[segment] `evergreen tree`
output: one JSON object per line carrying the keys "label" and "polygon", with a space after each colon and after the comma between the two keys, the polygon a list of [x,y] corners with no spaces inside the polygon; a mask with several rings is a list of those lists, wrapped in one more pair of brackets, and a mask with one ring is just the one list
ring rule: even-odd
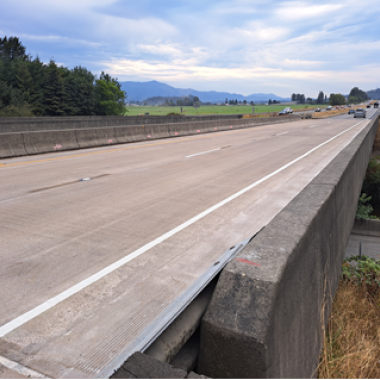
{"label": "evergreen tree", "polygon": [[320,91],[317,98],[317,104],[323,104],[324,100],[324,95],[323,91]]}
{"label": "evergreen tree", "polygon": [[44,94],[45,72],[46,69],[44,65],[40,60],[38,55],[34,60],[29,63],[29,71],[32,77],[32,81],[30,91],[30,102],[32,109],[33,114],[37,116],[41,116],[45,114],[44,107]]}
{"label": "evergreen tree", "polygon": [[32,81],[32,77],[29,71],[29,62],[25,61],[19,61],[17,65],[17,75],[16,73],[17,81],[17,88],[22,95],[23,101],[29,104],[31,99],[30,95],[31,93]]}
{"label": "evergreen tree", "polygon": [[124,106],[126,95],[117,79],[112,77],[102,71],[99,81],[95,81],[95,76],[88,70],[79,66],[71,70],[64,67],[58,67],[52,59],[48,65],[44,65],[37,56],[34,60],[26,54],[26,50],[17,37],[0,38],[0,116],[27,116],[31,115],[42,116],[47,115],[51,116],[70,115],[92,115],[97,114],[112,115],[125,114]]}
{"label": "evergreen tree", "polygon": [[4,38],[0,38],[0,58],[1,60],[5,60],[12,61],[20,59],[26,59],[27,57],[26,52],[25,54],[26,49],[22,44],[17,37],[10,37],[8,40],[6,36]]}
{"label": "evergreen tree", "polygon": [[45,114],[51,116],[60,116],[65,114],[64,109],[64,105],[62,101],[65,94],[64,93],[63,81],[59,70],[55,62],[52,59],[46,69],[46,73],[44,87],[44,102]]}
{"label": "evergreen tree", "polygon": [[90,72],[86,69],[80,66],[74,68],[71,72],[70,78],[68,82],[67,91],[71,100],[75,103],[72,105],[75,110],[74,114],[83,115],[94,115],[95,95],[95,89],[94,84],[95,76]]}

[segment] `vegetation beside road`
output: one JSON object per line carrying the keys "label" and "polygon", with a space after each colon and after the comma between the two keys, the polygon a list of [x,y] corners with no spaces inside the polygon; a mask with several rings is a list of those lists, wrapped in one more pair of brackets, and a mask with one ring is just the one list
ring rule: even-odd
{"label": "vegetation beside road", "polygon": [[343,263],[343,274],[332,307],[332,312],[324,336],[324,347],[320,359],[318,378],[380,378],[380,269],[380,265],[370,258],[363,256],[361,257],[352,257]]}
{"label": "vegetation beside road", "polygon": [[125,92],[121,90],[120,85],[115,78],[103,72],[98,78],[85,68],[78,66],[71,70],[63,66],[59,66],[51,59],[47,65],[41,62],[38,56],[34,59],[26,53],[26,49],[17,37],[0,38],[0,117],[42,116],[101,115],[117,115],[124,114]]}

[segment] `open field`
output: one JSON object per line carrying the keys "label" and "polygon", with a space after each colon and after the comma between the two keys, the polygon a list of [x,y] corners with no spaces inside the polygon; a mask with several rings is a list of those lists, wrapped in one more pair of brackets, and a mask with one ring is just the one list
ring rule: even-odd
{"label": "open field", "polygon": [[[193,108],[192,106],[182,107],[183,111],[182,114],[187,115],[198,115],[221,114],[237,114],[252,113],[252,106],[236,105],[238,106],[202,106],[199,108]],[[135,116],[141,114],[149,113],[151,115],[166,115],[169,113],[174,113],[181,114],[181,107],[177,106],[128,106],[125,115],[128,116]],[[281,105],[265,106],[259,105],[255,107],[255,113],[259,113],[278,112],[287,106]],[[290,107],[295,110],[302,109],[314,108],[318,107],[318,105],[297,105]]]}

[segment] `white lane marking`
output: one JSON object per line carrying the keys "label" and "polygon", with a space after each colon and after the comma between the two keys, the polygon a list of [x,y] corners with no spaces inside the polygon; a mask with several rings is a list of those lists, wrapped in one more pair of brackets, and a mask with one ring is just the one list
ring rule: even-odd
{"label": "white lane marking", "polygon": [[289,133],[289,131],[287,131],[285,132],[280,133],[274,135],[276,136],[279,136]]}
{"label": "white lane marking", "polygon": [[9,369],[21,375],[23,375],[29,378],[36,379],[49,379],[51,378],[44,375],[26,367],[25,367],[18,363],[10,360],[4,357],[0,356],[0,364]]}
{"label": "white lane marking", "polygon": [[212,150],[206,151],[191,155],[185,156],[185,158],[188,158],[201,155],[216,151],[221,150],[221,148],[216,148],[218,149],[214,149]]}
{"label": "white lane marking", "polygon": [[309,126],[309,128],[312,128],[317,126],[315,125],[311,125],[313,126]]}
{"label": "white lane marking", "polygon": [[119,260],[96,273],[75,285],[31,310],[25,313],[0,327],[0,337],[2,337],[48,310],[102,278],[159,244],[216,210],[247,192],[267,180],[283,171],[325,145],[364,122],[363,120],[322,143],[295,159],[250,185],[192,218],[168,232]]}

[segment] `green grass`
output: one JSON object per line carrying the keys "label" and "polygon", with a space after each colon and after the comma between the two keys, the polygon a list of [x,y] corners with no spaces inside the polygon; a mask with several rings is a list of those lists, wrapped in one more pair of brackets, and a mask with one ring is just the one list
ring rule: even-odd
{"label": "green grass", "polygon": [[[239,105],[235,106],[202,106],[199,108],[187,107],[183,107],[183,115],[199,115],[222,114],[235,114],[252,113],[252,106],[242,106]],[[149,113],[149,115],[166,115],[169,113],[181,113],[181,107],[177,106],[130,106],[126,108],[128,112],[125,113],[126,116],[135,116],[141,114]],[[264,106],[260,105],[255,107],[255,113],[278,112],[287,106],[282,105]],[[314,108],[318,105],[309,106],[311,105],[296,105],[291,108],[296,109],[308,107]]]}

